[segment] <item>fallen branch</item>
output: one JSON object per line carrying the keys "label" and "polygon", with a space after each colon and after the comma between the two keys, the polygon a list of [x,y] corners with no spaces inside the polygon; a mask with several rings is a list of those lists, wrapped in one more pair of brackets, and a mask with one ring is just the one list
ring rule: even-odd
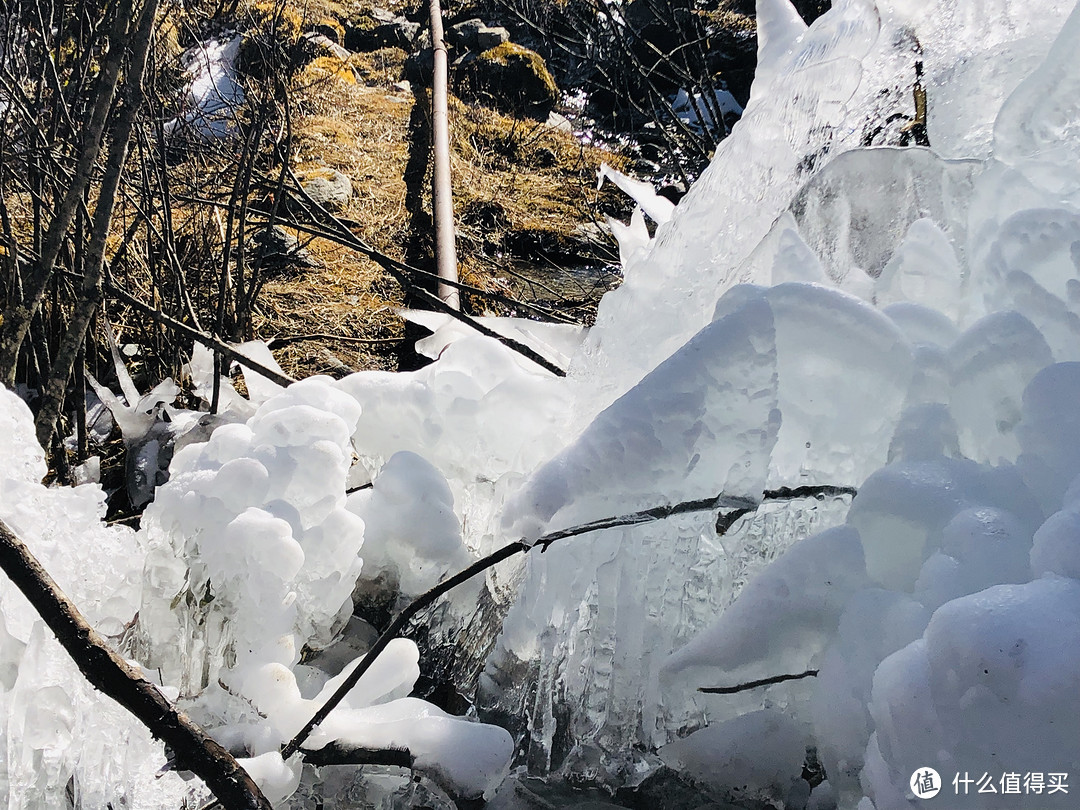
{"label": "fallen branch", "polygon": [[258,787],[231,754],[167,700],[156,687],[109,647],[64,594],[21,540],[0,519],[0,567],[26,597],[91,684],[130,712],[171,749],[180,768],[192,771],[204,781],[224,806],[238,810],[271,810],[271,806]]}
{"label": "fallen branch", "polygon": [[721,494],[712,497],[662,505],[621,516],[613,516],[544,534],[531,544],[523,540],[512,542],[470,565],[466,569],[434,586],[405,607],[384,631],[360,662],[334,693],[281,751],[282,758],[287,759],[299,750],[314,728],[325,719],[359,681],[390,642],[402,632],[411,619],[445,593],[491,567],[519,553],[526,553],[539,546],[544,553],[551,544],[560,540],[604,529],[645,524],[682,514],[719,509],[732,509],[743,514],[756,510],[766,500],[786,500],[804,497],[826,497],[830,495],[857,494],[854,488],[823,485],[781,489],[765,491],[761,503],[748,498]]}
{"label": "fallen branch", "polygon": [[697,692],[712,694],[734,694],[761,687],[794,680],[798,680],[818,676],[818,670],[808,670],[802,673],[779,675],[726,687],[699,687]]}

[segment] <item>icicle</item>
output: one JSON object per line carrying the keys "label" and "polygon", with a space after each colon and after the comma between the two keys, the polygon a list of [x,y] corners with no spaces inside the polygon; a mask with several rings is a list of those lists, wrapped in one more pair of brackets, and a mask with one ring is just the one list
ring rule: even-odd
{"label": "icicle", "polygon": [[658,224],[662,224],[670,220],[675,207],[674,203],[656,193],[651,184],[643,181],[636,180],[602,163],[598,171],[598,189],[601,187],[605,178],[609,180],[632,198],[641,208],[644,212]]}

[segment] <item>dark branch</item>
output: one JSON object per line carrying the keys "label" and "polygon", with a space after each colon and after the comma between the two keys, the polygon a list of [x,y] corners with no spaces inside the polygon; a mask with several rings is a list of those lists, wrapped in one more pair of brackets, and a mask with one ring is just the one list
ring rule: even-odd
{"label": "dark branch", "polygon": [[414,758],[408,749],[403,748],[373,749],[347,747],[335,742],[317,750],[301,749],[305,762],[317,767],[336,765],[380,765],[395,766],[412,769],[414,764]]}
{"label": "dark branch", "polygon": [[225,342],[174,319],[160,311],[144,303],[109,280],[106,285],[109,294],[166,327],[176,332],[217,351],[230,359],[280,385],[287,386],[297,381],[293,378],[275,371],[247,357]]}
{"label": "dark branch", "polygon": [[91,684],[130,712],[148,728],[154,736],[171,748],[180,767],[201,777],[224,806],[238,810],[271,810],[271,806],[254,782],[227,750],[170,703],[157,688],[110,648],[63,593],[22,541],[0,520],[0,567],[26,597]]}
{"label": "dark branch", "polygon": [[[769,501],[785,501],[811,497],[821,500],[827,497],[855,496],[858,492],[854,487],[830,485],[805,485],[793,488],[783,487],[773,490],[766,490],[763,494],[762,503]],[[718,514],[715,527],[718,536],[723,536],[740,518],[757,510],[761,503],[738,507],[730,512]]]}
{"label": "dark branch", "polygon": [[808,670],[802,673],[779,675],[726,687],[699,687],[698,691],[702,693],[715,694],[734,694],[761,687],[794,680],[798,680],[818,676],[818,670]]}

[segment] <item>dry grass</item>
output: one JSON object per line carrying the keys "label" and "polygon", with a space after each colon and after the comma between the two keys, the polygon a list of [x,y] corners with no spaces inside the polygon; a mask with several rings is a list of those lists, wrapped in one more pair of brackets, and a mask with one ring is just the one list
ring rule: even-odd
{"label": "dry grass", "polygon": [[[405,206],[404,170],[408,157],[408,125],[413,96],[387,87],[372,87],[356,81],[351,58],[346,64],[334,59],[321,59],[309,66],[301,75],[295,99],[299,115],[295,123],[293,169],[301,175],[326,167],[340,171],[353,179],[355,196],[339,217],[356,225],[353,232],[381,251],[402,260],[408,235],[409,214]],[[305,246],[321,266],[297,276],[278,278],[265,286],[255,327],[260,337],[324,334],[340,335],[347,340],[292,343],[275,354],[286,370],[296,376],[324,372],[340,373],[320,350],[325,347],[347,366],[357,368],[390,368],[394,361],[388,355],[401,331],[401,322],[392,309],[401,304],[399,288],[386,282],[382,269],[353,251],[322,240],[312,240]],[[394,54],[382,54],[383,63],[394,62]],[[385,79],[396,78],[396,71],[387,69]],[[368,65],[380,58],[366,55]],[[404,56],[398,51],[397,66]],[[355,342],[362,338],[372,343]]]}
{"label": "dry grass", "polygon": [[[485,289],[512,290],[503,267],[525,248],[557,252],[575,248],[570,234],[579,225],[625,209],[625,203],[612,191],[595,192],[596,169],[602,161],[621,164],[617,156],[581,145],[573,135],[533,121],[516,119],[451,100],[454,187],[461,280]],[[405,170],[410,156],[410,119],[415,101],[413,94],[397,89],[405,54],[395,48],[341,60],[327,56],[307,65],[296,82],[293,169],[300,175],[324,168],[336,169],[352,179],[355,196],[339,217],[352,224],[355,234],[395,259],[405,259],[407,245],[426,234],[412,234],[413,214],[406,206]],[[259,338],[331,333],[342,338],[289,344],[274,353],[289,374],[341,373],[350,368],[392,368],[403,324],[393,310],[402,304],[402,290],[380,267],[349,250],[318,239],[305,244],[320,267],[267,282],[253,323]],[[423,209],[429,210],[428,179],[422,185]]]}

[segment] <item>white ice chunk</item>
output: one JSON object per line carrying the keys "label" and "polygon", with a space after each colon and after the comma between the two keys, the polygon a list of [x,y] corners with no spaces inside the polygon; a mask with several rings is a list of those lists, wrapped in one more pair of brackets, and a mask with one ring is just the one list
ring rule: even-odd
{"label": "white ice chunk", "polygon": [[276,806],[288,799],[296,790],[300,782],[303,762],[299,755],[286,764],[277,752],[268,752],[255,757],[238,759],[237,761],[257,784],[270,804]]}
{"label": "white ice chunk", "polygon": [[1014,90],[1002,107],[994,127],[994,150],[999,159],[1017,166],[1040,185],[1055,192],[1075,195],[1080,162],[1080,97],[1078,93],[1080,69],[1080,10],[1074,9],[1040,66]]}
{"label": "white ice chunk", "polygon": [[415,698],[402,698],[385,704],[333,715],[326,722],[333,722],[333,734],[341,744],[373,749],[404,748],[413,756],[414,768],[430,773],[464,798],[479,798],[494,791],[507,771],[514,748],[513,737],[504,729],[451,716],[431,704]]}
{"label": "white ice chunk", "polygon": [[637,205],[632,214],[629,224],[624,224],[611,216],[606,219],[618,244],[620,261],[625,273],[628,268],[647,252],[651,240],[642,209]]}
{"label": "white ice chunk", "polygon": [[949,404],[960,430],[960,448],[965,455],[979,461],[1015,460],[1020,449],[1015,430],[1021,415],[1021,399],[1026,385],[1038,371],[1052,361],[1052,355],[1042,335],[1026,318],[1015,312],[999,312],[985,317],[965,332],[950,349],[949,356],[952,369],[952,392]]}
{"label": "white ice chunk", "polygon": [[771,460],[770,480],[779,486],[800,483],[856,484],[886,460],[889,444],[906,396],[913,369],[912,348],[894,323],[874,308],[846,294],[816,285],[789,283],[768,289],[765,294],[773,313],[776,333],[779,404],[782,422]]}
{"label": "white ice chunk", "polygon": [[[914,769],[929,766],[946,775],[973,769],[979,774],[1004,766],[1011,772],[1068,772],[1080,741],[1080,724],[1062,719],[1075,717],[1080,705],[1080,584],[1075,580],[1047,577],[1024,585],[1001,585],[947,603],[935,612],[922,638],[884,660],[875,675],[870,710],[876,726],[881,766],[869,779],[870,796],[884,809],[900,806],[878,800],[896,789],[904,790]],[[985,806],[974,792],[966,796],[950,796],[950,807],[973,808]]]}
{"label": "white ice chunk", "polygon": [[[574,503],[579,505],[558,521],[593,519],[654,504],[658,490],[671,502],[726,494],[758,497],[764,486],[767,460],[779,426],[776,405],[776,376],[771,312],[761,293],[748,288],[745,297],[731,313],[714,322],[596,419],[575,443],[542,468],[516,498],[508,514],[516,516],[520,531],[528,534]],[[532,522],[533,529],[524,529],[524,515]]]}
{"label": "white ice chunk", "polygon": [[897,302],[883,307],[882,311],[897,324],[911,343],[915,345],[929,345],[945,348],[951,346],[960,333],[954,322],[947,316],[936,309],[911,302]]}
{"label": "white ice chunk", "polygon": [[1055,513],[1041,526],[1035,534],[1030,556],[1032,571],[1036,577],[1053,574],[1080,580],[1080,511],[1073,507]]}
{"label": "white ice chunk", "polygon": [[854,595],[840,619],[836,635],[825,653],[815,685],[811,708],[819,754],[834,789],[848,807],[860,798],[859,774],[863,767],[865,750],[874,727],[867,707],[870,697],[874,673],[882,659],[922,636],[931,613],[912,598],[891,591],[868,589]]}
{"label": "white ice chunk", "polygon": [[908,301],[933,307],[949,318],[956,319],[959,313],[963,272],[947,235],[931,218],[920,218],[911,223],[898,248],[883,269],[876,285],[876,299],[879,304]]}
{"label": "white ice chunk", "polygon": [[670,220],[675,207],[673,203],[665,197],[658,195],[652,185],[646,182],[634,179],[602,163],[597,172],[598,178],[598,189],[605,179],[609,180],[634,200],[641,209],[657,224],[662,224]]}
{"label": "white ice chunk", "polygon": [[823,532],[799,542],[745,586],[733,604],[708,628],[668,658],[663,668],[670,676],[692,667],[713,667],[725,672],[724,678],[744,680],[804,671],[832,636],[848,599],[868,584],[858,532],[842,527]]}
{"label": "white ice chunk", "polygon": [[437,584],[442,577],[466,567],[473,560],[462,543],[460,523],[454,511],[454,499],[446,480],[436,468],[420,456],[405,450],[392,456],[374,480],[372,488],[355,493],[350,500],[350,507],[365,523],[364,579],[373,579],[386,572],[396,578],[401,595],[409,597],[416,596]]}
{"label": "white ice chunk", "polygon": [[1035,375],[1023,393],[1021,422],[1015,430],[1023,451],[1017,463],[1029,487],[1049,514],[1059,509],[1068,484],[1080,473],[1080,363],[1069,362],[1048,366]]}
{"label": "white ice chunk", "polygon": [[794,47],[798,38],[805,34],[807,26],[798,12],[788,0],[756,0],[756,11],[758,52],[757,57],[759,71],[763,74],[776,66],[784,55]]}

